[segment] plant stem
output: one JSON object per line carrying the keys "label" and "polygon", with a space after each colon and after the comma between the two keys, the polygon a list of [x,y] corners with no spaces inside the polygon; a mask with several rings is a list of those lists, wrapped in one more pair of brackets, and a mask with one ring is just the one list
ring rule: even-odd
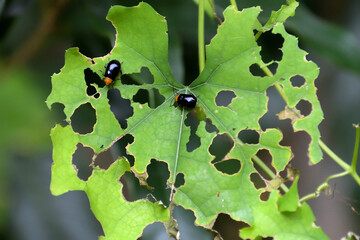
{"label": "plant stem", "polygon": [[155,108],[155,103],[156,99],[155,97],[155,93],[154,89],[150,89],[148,90],[149,102],[149,107],[151,108]]}
{"label": "plant stem", "polygon": [[314,198],[318,197],[323,190],[328,188],[328,181],[332,179],[345,176],[349,174],[353,177],[356,182],[360,185],[360,178],[358,174],[356,172],[356,166],[359,146],[360,138],[360,130],[358,125],[355,125],[356,131],[356,136],[355,141],[354,152],[351,166],[349,165],[340,158],[330,149],[320,140],[319,141],[319,145],[325,153],[326,153],[340,166],[345,170],[344,172],[332,175],[327,178],[324,183],[323,183],[318,187],[314,193],[309,194],[305,196],[301,199],[300,200],[301,203]]}
{"label": "plant stem", "polygon": [[256,33],[255,37],[255,41],[257,41],[260,36],[261,36],[262,32],[260,32],[260,31]]}
{"label": "plant stem", "polygon": [[[283,91],[282,86],[281,88],[280,84],[276,83],[274,85],[281,96],[287,105],[289,105],[288,102],[287,98],[284,92]],[[268,67],[262,67],[258,64],[259,66],[268,77],[272,77],[274,76]]]}
{"label": "plant stem", "polygon": [[[276,176],[267,166],[260,158],[255,155],[253,158],[252,156],[252,158],[256,164],[258,164],[261,169],[264,170],[267,175],[273,179]],[[281,184],[280,187],[284,192],[288,192],[289,190],[285,184]]]}
{"label": "plant stem", "polygon": [[319,145],[325,153],[326,153],[340,166],[345,170],[349,170],[350,166],[340,158],[330,149],[320,140],[319,141]]}
{"label": "plant stem", "polygon": [[356,171],[356,167],[358,155],[359,146],[360,138],[360,131],[359,124],[355,125],[354,126],[356,130],[355,143],[353,155],[352,161],[351,168],[353,171]]}
{"label": "plant stem", "polygon": [[199,72],[201,73],[205,66],[205,52],[204,30],[204,1],[206,0],[199,0],[199,4],[198,21],[198,46],[199,64]]}
{"label": "plant stem", "polygon": [[328,186],[328,181],[335,178],[342,177],[349,174],[349,171],[346,171],[344,172],[332,175],[327,178],[324,183],[323,183],[317,188],[315,192],[307,195],[300,199],[300,203],[302,203],[310,199],[316,198],[320,196],[321,192],[325,189],[327,189],[329,185]]}
{"label": "plant stem", "polygon": [[230,0],[231,4],[234,8],[236,10],[238,10],[236,2],[236,0]]}

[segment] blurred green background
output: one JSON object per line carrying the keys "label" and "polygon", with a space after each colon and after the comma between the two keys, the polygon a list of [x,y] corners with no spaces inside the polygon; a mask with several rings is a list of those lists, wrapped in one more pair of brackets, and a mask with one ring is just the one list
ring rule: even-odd
{"label": "blurred green background", "polygon": [[[71,192],[58,197],[53,197],[49,191],[52,147],[49,132],[56,122],[64,124],[61,106],[55,105],[51,112],[44,102],[51,90],[51,74],[59,72],[64,63],[64,51],[71,47],[79,47],[81,53],[89,57],[103,56],[110,52],[115,39],[115,30],[105,18],[111,5],[137,5],[138,1],[60,0],[49,1],[41,0],[0,0],[0,228],[0,239],[40,240],[45,239],[95,239],[103,233],[100,225],[90,211],[86,195],[81,192]],[[323,141],[342,158],[349,163],[352,156],[355,132],[351,124],[360,123],[360,0],[308,0],[302,2],[294,17],[286,22],[286,29],[297,36],[301,47],[309,53],[308,58],[320,66],[320,75],[316,83],[325,118],[320,127]],[[197,7],[192,0],[156,0],[148,2],[167,19],[169,28],[169,61],[176,78],[186,84],[195,79],[198,73],[197,46]],[[360,189],[350,177],[331,180],[333,192],[328,196],[322,196],[309,202],[317,219],[317,223],[331,239],[339,239],[350,230],[360,235]],[[323,161],[315,166],[309,166],[306,151],[310,138],[303,132],[294,134],[289,121],[277,121],[274,114],[284,109],[284,104],[274,89],[268,89],[269,111],[261,120],[262,128],[277,127],[284,131],[284,144],[292,146],[294,154],[292,165],[300,170],[299,192],[301,196],[313,191],[328,175],[342,171],[326,154]],[[194,225],[194,214],[179,207],[175,211],[183,239],[210,239],[213,235]],[[227,215],[220,215],[214,226],[226,239],[239,239],[238,231],[243,225],[230,219]],[[260,5],[263,10],[259,19],[264,23],[272,10],[277,10],[284,1],[276,0],[271,1],[247,0],[238,2],[238,8]],[[282,42],[271,34],[264,34],[259,40],[259,44],[264,47],[263,57],[268,60],[275,59]],[[143,239],[168,239],[164,227],[158,223],[145,228]],[[158,186],[165,183],[167,175],[166,167],[154,162],[153,177],[153,185]],[[215,35],[218,22],[206,15],[206,44]],[[215,0],[215,10],[220,18],[229,1]],[[134,199],[146,196],[143,190],[136,192],[129,179],[127,186],[128,194],[135,193]],[[85,151],[78,158],[90,160]],[[154,197],[160,198],[166,194],[164,190]]]}

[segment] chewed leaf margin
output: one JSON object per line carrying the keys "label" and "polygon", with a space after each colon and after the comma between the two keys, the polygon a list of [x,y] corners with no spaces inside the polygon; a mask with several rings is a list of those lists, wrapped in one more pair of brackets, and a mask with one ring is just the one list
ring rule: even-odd
{"label": "chewed leaf margin", "polygon": [[[175,191],[174,202],[195,212],[197,225],[209,226],[220,212],[229,213],[234,219],[248,223],[250,227],[240,232],[241,236],[254,237],[258,235],[282,237],[284,231],[288,234],[324,237],[323,232],[312,227],[314,218],[307,204],[297,207],[298,198],[293,196],[289,197],[291,204],[280,209],[292,212],[287,215],[277,209],[279,194],[277,190],[272,191],[267,201],[262,201],[259,196],[264,189],[256,189],[250,180],[250,175],[256,171],[251,160],[260,149],[268,149],[273,159],[272,163],[277,172],[283,170],[291,158],[290,148],[279,145],[282,135],[278,129],[268,129],[260,134],[259,145],[245,145],[236,136],[241,130],[249,128],[260,131],[259,119],[266,113],[268,100],[265,91],[276,82],[282,85],[290,107],[295,106],[300,99],[305,99],[312,103],[313,111],[309,116],[294,121],[295,130],[305,130],[313,137],[309,152],[313,162],[319,159],[317,150],[318,131],[317,127],[322,115],[316,96],[316,89],[313,82],[317,76],[318,70],[315,64],[305,60],[306,53],[298,48],[296,38],[287,34],[282,24],[274,24],[273,33],[279,33],[284,37],[283,58],[274,77],[255,77],[249,71],[249,65],[254,64],[265,66],[261,59],[260,49],[255,40],[253,31],[256,25],[260,8],[246,9],[240,12],[228,7],[224,13],[225,21],[220,27],[217,34],[206,49],[208,58],[204,71],[189,87],[180,86],[174,79],[167,61],[167,28],[165,19],[145,3],[141,3],[136,7],[111,7],[108,17],[117,30],[116,44],[110,55],[100,58],[90,59],[80,54],[77,48],[67,50],[64,68],[52,78],[53,90],[47,101],[48,106],[55,102],[64,103],[67,121],[79,105],[89,102],[97,113],[97,120],[92,133],[84,135],[74,133],[69,125],[64,128],[56,125],[51,134],[54,146],[54,161],[51,188],[52,192],[57,195],[74,190],[84,190],[89,197],[90,203],[95,215],[101,223],[107,239],[122,239],[138,237],[144,227],[155,221],[165,222],[169,220],[170,211],[161,205],[141,200],[131,203],[124,200],[121,191],[122,186],[118,181],[121,175],[129,169],[129,165],[124,159],[119,159],[106,170],[95,169],[87,182],[77,179],[76,172],[71,163],[71,157],[78,143],[92,147],[96,153],[101,152],[125,134],[131,134],[135,140],[126,148],[135,158],[134,171],[144,174],[151,159],[167,162],[170,174],[169,185],[174,184],[177,173],[184,173],[185,184]],[[143,66],[148,68],[154,78],[154,84],[132,85],[125,85],[118,81],[112,86],[120,91],[123,98],[129,99],[134,110],[133,116],[129,118],[126,129],[121,129],[110,108],[107,96],[108,87],[96,88],[101,97],[95,99],[86,95],[86,85],[84,79],[84,69],[89,68],[101,76],[100,71],[109,59],[117,57],[123,64],[123,74],[139,72]],[[198,108],[202,108],[207,116],[218,129],[218,133],[205,131],[205,122],[201,120],[196,132],[201,140],[201,146],[190,153],[186,148],[191,129],[184,124],[185,115],[192,111],[171,106],[176,93],[173,89],[192,93],[198,97]],[[211,163],[212,157],[208,149],[215,135],[224,133],[230,135],[235,144],[227,157],[241,162],[240,171],[231,176],[220,173]],[[161,105],[154,109],[131,100],[138,90],[156,88],[165,100]],[[215,106],[215,96],[222,90],[233,91],[236,96],[227,107]],[[291,88],[290,78],[295,75],[301,75],[307,80],[303,87],[295,89]],[[123,226],[134,228],[130,235],[125,234]],[[280,226],[273,226],[273,222],[282,222]],[[297,193],[297,186],[293,186],[293,192]],[[297,224],[299,229],[292,228]]]}
{"label": "chewed leaf margin", "polygon": [[[92,174],[86,182],[78,179],[76,170],[71,163],[72,155],[75,151],[76,146],[79,142],[78,136],[74,134],[70,126],[64,127],[57,125],[51,132],[51,137],[54,145],[53,156],[54,162],[52,168],[52,179],[50,188],[54,195],[59,195],[69,191],[81,190],[86,192],[89,199],[92,211],[103,227],[106,239],[135,239],[140,236],[144,228],[148,225],[156,221],[165,222],[169,220],[170,214],[169,210],[164,208],[164,206],[158,203],[152,203],[144,199],[133,202],[126,201],[122,194],[122,185],[119,181],[120,177],[127,171],[130,171],[130,166],[125,158],[118,159],[106,170],[95,168]],[[141,211],[141,217],[138,216]]]}
{"label": "chewed leaf margin", "polygon": [[[286,102],[290,108],[294,108],[299,101],[303,99],[309,101],[312,106],[312,111],[308,116],[298,119],[293,122],[293,126],[296,132],[297,131],[305,130],[310,136],[311,140],[309,147],[309,157],[311,162],[315,164],[322,160],[322,152],[319,145],[320,137],[319,125],[323,119],[323,113],[318,99],[316,94],[317,90],[314,83],[319,73],[319,68],[315,63],[306,59],[307,53],[299,48],[297,38],[287,33],[283,25],[278,23],[273,29],[273,33],[280,33],[284,39],[283,47],[281,49],[283,53],[282,59],[279,63],[275,77],[282,88],[286,97]],[[305,83],[300,88],[292,86],[290,79],[295,75],[300,75],[305,79]]]}

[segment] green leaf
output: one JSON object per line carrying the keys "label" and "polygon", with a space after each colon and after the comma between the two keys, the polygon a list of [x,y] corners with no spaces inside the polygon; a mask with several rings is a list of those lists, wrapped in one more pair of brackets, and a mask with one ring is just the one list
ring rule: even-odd
{"label": "green leaf", "polygon": [[[319,229],[312,228],[313,217],[306,216],[301,218],[303,207],[290,216],[292,220],[286,222],[286,216],[276,210],[276,193],[272,192],[272,197],[265,203],[260,200],[260,191],[257,191],[249,181],[251,173],[256,171],[252,166],[251,159],[259,149],[269,149],[273,156],[273,164],[278,170],[282,169],[290,159],[290,154],[289,150],[278,145],[280,133],[273,129],[260,135],[260,143],[254,146],[242,144],[237,138],[239,131],[247,128],[259,130],[258,120],[266,111],[267,98],[264,91],[276,81],[284,78],[288,80],[292,75],[304,73],[306,79],[313,84],[313,74],[317,74],[318,70],[315,64],[304,60],[303,51],[299,50],[293,39],[285,31],[281,32],[284,39],[283,53],[285,52],[274,77],[257,77],[250,74],[249,67],[253,64],[264,65],[259,54],[260,50],[255,41],[252,31],[260,8],[252,8],[237,12],[229,8],[224,11],[225,20],[218,30],[217,34],[206,49],[207,60],[205,68],[201,74],[190,86],[192,94],[199,96],[199,105],[204,108],[207,115],[218,128],[220,132],[225,132],[230,135],[235,145],[228,158],[241,160],[241,171],[233,176],[225,176],[216,171],[213,166],[209,165],[211,158],[207,152],[207,148],[211,142],[212,137],[199,126],[197,133],[203,143],[200,148],[191,153],[182,150],[180,145],[180,158],[187,162],[179,161],[177,171],[183,172],[185,176],[185,185],[179,189],[174,199],[177,203],[194,210],[197,217],[196,222],[201,225],[209,225],[215,218],[217,213],[222,212],[228,213],[235,219],[245,221],[256,229],[255,233],[265,236],[276,236],[292,225],[298,219],[298,224],[303,230],[296,229],[292,234],[299,237],[303,235],[325,237]],[[218,107],[214,100],[217,94],[221,90],[233,91],[236,96],[228,107]],[[285,72],[290,75],[286,76],[283,69],[293,61],[297,61],[297,71],[291,69]],[[304,89],[303,96],[310,96],[316,99],[315,92]],[[273,228],[273,222],[283,221],[283,225]],[[287,54],[296,53],[296,60],[291,60]],[[264,212],[272,212],[271,217],[265,217]],[[183,143],[189,136],[185,136],[178,142]],[[199,194],[198,189],[204,190]],[[273,139],[272,146],[269,139]],[[255,236],[243,234],[247,237]],[[270,150],[276,150],[276,154]],[[278,29],[283,25],[279,24]],[[294,102],[296,98],[291,98]],[[183,170],[181,165],[185,165]]]}
{"label": "green leaf", "polygon": [[120,178],[125,172],[130,170],[129,163],[124,159],[120,159],[110,166],[109,170],[99,170],[95,169],[92,175],[89,179],[86,185],[85,191],[89,198],[92,211],[96,217],[102,224],[105,235],[108,240],[115,239],[135,239],[141,236],[143,229],[148,225],[156,221],[160,221],[164,222],[169,220],[169,210],[164,208],[164,206],[158,203],[152,203],[146,200],[146,199],[133,202],[128,202],[123,198],[122,191],[122,185],[119,181]]}
{"label": "green leaf", "polygon": [[[314,216],[306,204],[292,211],[282,212],[277,208],[279,192],[274,190],[267,201],[262,201],[259,196],[265,189],[256,189],[249,176],[256,172],[251,159],[262,149],[268,150],[272,158],[272,164],[277,172],[283,171],[291,158],[291,150],[279,144],[283,136],[278,129],[261,130],[259,120],[267,111],[266,89],[279,82],[292,109],[301,98],[312,103],[312,114],[294,121],[294,130],[306,130],[311,136],[310,155],[313,163],[322,159],[317,151],[319,134],[317,127],[323,117],[317,100],[314,82],[319,68],[313,63],[305,60],[306,53],[298,48],[296,39],[285,32],[282,24],[276,23],[273,32],[281,34],[284,39],[283,56],[273,77],[254,77],[248,68],[254,64],[265,66],[261,59],[260,48],[256,43],[253,31],[257,24],[260,8],[250,8],[239,12],[229,7],[224,11],[225,20],[206,49],[207,62],[204,70],[190,86],[186,87],[176,81],[169,67],[167,51],[167,28],[165,19],[144,2],[135,7],[111,7],[108,17],[117,30],[117,38],[111,54],[102,58],[90,59],[80,54],[78,49],[71,49],[66,52],[64,68],[52,77],[53,89],[47,101],[48,106],[55,102],[64,104],[67,121],[80,105],[89,102],[96,112],[97,120],[93,132],[83,135],[73,132],[71,126],[63,127],[57,126],[51,133],[54,146],[54,160],[51,189],[54,194],[61,194],[70,190],[83,190],[87,192],[94,213],[101,223],[108,239],[136,238],[147,224],[156,221],[169,221],[169,211],[156,204],[149,203],[145,200],[129,203],[124,200],[121,194],[121,184],[117,181],[130,166],[123,160],[119,160],[106,170],[95,169],[87,182],[78,179],[71,159],[78,143],[92,147],[98,154],[126,134],[131,134],[135,139],[126,149],[135,157],[133,169],[138,174],[145,173],[151,159],[167,162],[170,174],[168,184],[173,186],[177,174],[184,173],[185,184],[169,197],[174,203],[194,211],[197,224],[210,228],[220,212],[228,213],[234,219],[248,223],[250,227],[241,231],[241,237],[254,238],[258,236],[273,236],[279,239],[299,239],[327,239],[322,231],[313,227]],[[118,59],[122,64],[123,74],[139,73],[145,67],[151,72],[155,82],[138,85],[125,85],[116,80],[112,87],[120,91],[121,97],[130,100],[133,113],[127,120],[127,128],[122,130],[110,109],[107,97],[108,85],[103,88],[94,85],[100,95],[99,99],[87,96],[83,70],[89,68],[100,76],[109,59]],[[222,161],[235,160],[241,165],[239,172],[229,175],[218,171],[209,152],[209,148],[217,134],[226,134],[233,141],[234,146]],[[201,121],[195,133],[201,139],[201,146],[189,153],[186,146],[190,137],[190,127],[185,125],[185,119],[196,114],[208,119],[217,127],[218,133],[208,133],[205,128],[205,121]],[[139,90],[156,88],[164,98],[164,102],[155,108],[133,101],[133,97]],[[192,111],[171,106],[177,92],[193,93],[198,99],[196,110]],[[244,128],[259,132],[259,144],[245,144],[239,140],[238,135]],[[236,95],[228,106],[217,106],[215,99],[220,91],[231,91]],[[290,78],[296,75],[303,76],[306,83],[300,88],[291,87]],[[134,235],[123,235],[122,229],[128,229],[130,224]]]}
{"label": "green leaf", "polygon": [[52,104],[56,102],[64,104],[64,112],[66,116],[66,121],[69,121],[72,114],[78,106],[86,102],[91,98],[86,95],[86,85],[84,77],[84,69],[88,68],[91,64],[90,59],[79,53],[79,48],[71,48],[66,51],[65,58],[65,66],[61,70],[60,74],[54,74],[51,79],[52,85],[52,91],[48,97],[46,101],[48,107],[50,108]]}
{"label": "green leaf", "polygon": [[167,84],[176,86],[180,85],[174,78],[168,62],[168,44],[167,27],[165,18],[154,11],[151,6],[143,2],[141,2],[138,6],[129,8],[120,6],[115,6],[111,8],[106,18],[112,22],[117,31],[117,37],[114,48],[111,53],[113,57],[119,60],[122,64],[123,72],[127,74],[129,73],[140,72],[141,67],[147,67],[154,77],[154,86]]}
{"label": "green leaf", "polygon": [[50,135],[53,143],[53,156],[52,175],[50,187],[52,194],[56,195],[60,195],[68,191],[73,190],[83,190],[86,184],[84,181],[80,180],[77,176],[77,172],[72,163],[72,154],[76,151],[76,146],[79,142],[79,138],[72,130],[70,126],[64,128],[58,125],[52,130]]}
{"label": "green leaf", "polygon": [[[310,135],[311,139],[309,150],[309,156],[312,163],[317,163],[321,161],[322,157],[322,152],[319,146],[320,134],[318,127],[323,119],[323,115],[319,101],[316,94],[317,89],[316,88],[314,82],[319,73],[319,69],[315,63],[306,60],[306,52],[298,48],[298,43],[297,38],[288,34],[285,30],[283,24],[278,24],[273,28],[273,33],[280,33],[285,40],[282,49],[283,55],[282,59],[279,63],[276,73],[274,77],[280,83],[287,98],[287,103],[290,108],[294,108],[302,99],[311,103],[311,113],[307,116],[296,120],[293,125],[295,131],[305,130]],[[300,87],[293,87],[290,79],[297,75],[302,77],[305,79],[305,83]]]}
{"label": "green leaf", "polygon": [[56,195],[62,194],[68,191],[81,190],[85,191],[89,199],[91,208],[94,214],[102,225],[106,239],[135,239],[140,236],[144,227],[156,221],[165,221],[169,220],[169,210],[166,210],[163,206],[158,203],[151,203],[146,200],[140,200],[133,202],[128,202],[123,198],[122,191],[122,185],[119,181],[120,177],[127,171],[130,171],[129,163],[124,159],[118,160],[114,163],[106,170],[94,169],[92,174],[87,182],[80,180],[77,176],[77,172],[72,164],[72,156],[79,141],[78,136],[74,134],[69,126],[63,128],[59,124],[50,132],[54,147],[53,154],[54,163],[52,169],[51,192]]}
{"label": "green leaf", "polygon": [[298,183],[299,175],[297,175],[289,191],[284,195],[279,197],[278,202],[278,208],[280,212],[284,212],[286,211],[291,212],[295,212],[298,207],[299,201],[298,189],[297,185]]}
{"label": "green leaf", "polygon": [[259,30],[263,32],[268,31],[274,27],[277,23],[284,23],[289,17],[293,17],[295,13],[296,8],[298,7],[299,3],[294,0],[292,0],[286,5],[282,5],[281,8],[277,11],[272,11],[271,15],[269,19],[265,25],[260,29]]}
{"label": "green leaf", "polygon": [[267,203],[269,203],[258,207],[256,212],[255,219],[259,219],[259,223],[255,224],[251,227],[242,229],[240,232],[240,236],[245,239],[249,238],[250,239],[254,238],[258,235],[265,236],[272,236],[276,239],[282,240],[297,239],[311,240],[322,239],[329,239],[322,231],[320,228],[316,227],[314,223],[315,219],[310,207],[306,204],[304,204],[293,213],[282,213],[272,210],[277,208],[276,201],[277,190],[271,193]]}
{"label": "green leaf", "polygon": [[[210,162],[213,157],[208,153],[207,148],[212,139],[207,137],[210,134],[206,132],[204,123],[201,123],[197,133],[202,141],[202,145],[197,149],[190,153],[186,151],[181,151],[180,159],[187,160],[179,162],[177,171],[185,173],[185,184],[178,189],[174,199],[176,203],[194,211],[196,216],[196,223],[205,226],[211,227],[216,217],[219,212],[228,213],[233,219],[244,221],[253,227],[240,231],[240,236],[245,239],[249,238],[251,239],[258,235],[265,236],[272,236],[278,239],[328,239],[321,230],[312,226],[314,218],[309,207],[305,204],[294,212],[283,213],[277,210],[277,199],[279,195],[277,190],[272,192],[269,199],[265,202],[260,199],[261,190],[256,190],[252,183],[249,181],[251,173],[256,172],[251,162],[247,161],[241,161],[241,169],[239,173],[232,175],[225,175],[218,172]],[[257,148],[247,148],[235,147],[229,155],[229,159],[249,158],[257,152]],[[181,141],[187,141],[189,134],[182,136]]]}

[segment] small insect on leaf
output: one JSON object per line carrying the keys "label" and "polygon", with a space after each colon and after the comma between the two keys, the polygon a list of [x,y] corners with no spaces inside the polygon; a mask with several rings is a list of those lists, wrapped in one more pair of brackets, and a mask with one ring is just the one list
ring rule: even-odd
{"label": "small insect on leaf", "polygon": [[119,73],[122,74],[121,69],[121,65],[119,61],[115,60],[111,60],[106,67],[105,76],[105,80],[104,78],[105,83],[107,86],[111,84],[116,78]]}
{"label": "small insect on leaf", "polygon": [[175,100],[178,105],[183,108],[190,109],[196,108],[195,107],[197,103],[197,99],[194,95],[190,94],[180,94],[176,96],[175,95]]}

